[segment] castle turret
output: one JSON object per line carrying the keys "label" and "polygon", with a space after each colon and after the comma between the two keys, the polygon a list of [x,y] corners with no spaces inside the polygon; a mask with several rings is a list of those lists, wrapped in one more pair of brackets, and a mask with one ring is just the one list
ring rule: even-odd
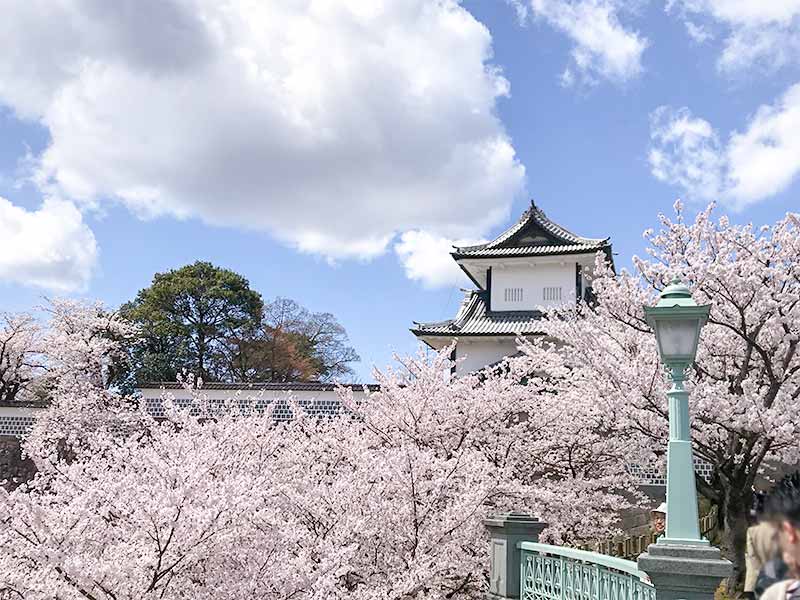
{"label": "castle turret", "polygon": [[530,207],[514,225],[486,244],[455,248],[451,255],[478,289],[466,290],[464,299],[455,318],[443,322],[415,323],[411,331],[430,347],[439,350],[458,338],[457,356],[466,357],[458,369],[463,372],[478,370],[516,352],[515,338],[519,335],[528,336],[541,334],[538,323],[544,309],[574,302],[590,294],[590,282],[587,274],[591,272],[597,252],[602,252],[609,261],[613,261],[609,238],[588,238],[579,236],[552,221],[532,202]]}

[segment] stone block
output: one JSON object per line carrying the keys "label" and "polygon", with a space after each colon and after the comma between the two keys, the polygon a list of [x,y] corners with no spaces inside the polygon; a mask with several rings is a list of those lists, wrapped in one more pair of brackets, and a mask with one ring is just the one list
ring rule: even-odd
{"label": "stone block", "polygon": [[485,519],[484,524],[490,534],[490,583],[489,598],[497,600],[519,598],[520,594],[520,571],[521,551],[516,547],[518,543],[523,541],[538,542],[540,532],[548,525],[533,516],[521,513],[510,512]]}

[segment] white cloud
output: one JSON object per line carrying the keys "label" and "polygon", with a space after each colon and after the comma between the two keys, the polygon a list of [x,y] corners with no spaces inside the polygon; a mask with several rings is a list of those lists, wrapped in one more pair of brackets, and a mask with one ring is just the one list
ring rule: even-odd
{"label": "white cloud", "polygon": [[83,221],[81,213],[72,203],[55,199],[46,199],[41,208],[32,212],[25,210],[0,197],[0,238],[2,245],[0,256],[0,279],[59,291],[73,291],[85,288],[97,259],[97,245],[93,234]]}
{"label": "white cloud", "polygon": [[619,0],[530,0],[531,11],[534,17],[541,18],[568,36],[574,44],[572,51],[572,64],[561,75],[561,84],[570,85],[575,82],[576,70],[584,83],[595,83],[599,77],[618,83],[623,83],[640,75],[642,71],[642,55],[649,42],[637,32],[624,28],[619,19],[619,14],[625,7],[625,3]]}
{"label": "white cloud", "polygon": [[700,24],[697,24],[687,20],[684,24],[690,38],[697,44],[702,44],[713,39],[713,35],[708,28]]}
{"label": "white cloud", "polygon": [[746,25],[759,25],[775,23],[788,24],[800,13],[800,0],[770,0],[766,3],[762,0],[668,0],[667,5],[668,11],[676,8],[696,13],[706,12],[719,20],[723,20],[733,24]]}
{"label": "white cloud", "polygon": [[775,104],[762,106],[758,109],[743,132],[733,132],[725,145],[721,143],[718,135],[707,121],[692,116],[688,109],[674,110],[663,106],[654,112],[651,131],[652,145],[649,156],[652,172],[659,179],[685,188],[690,195],[702,199],[718,199],[735,208],[741,208],[782,192],[794,181],[800,172],[800,84],[794,84]]}
{"label": "white cloud", "polygon": [[668,0],[667,11],[680,15],[687,23],[687,31],[692,35],[689,25],[689,17],[701,18],[724,27],[727,31],[718,65],[721,71],[732,74],[756,67],[762,71],[773,71],[788,64],[800,62],[800,0]]}
{"label": "white cloud", "polygon": [[422,283],[426,287],[431,288],[452,285],[467,285],[471,282],[449,254],[453,251],[453,246],[464,246],[482,243],[486,240],[452,240],[425,231],[412,230],[403,233],[394,248],[397,255],[404,267],[408,278]]}
{"label": "white cloud", "polygon": [[496,113],[496,99],[508,93],[508,83],[491,63],[491,37],[487,29],[453,0],[411,0],[314,2],[234,0],[65,0],[56,4],[33,0],[6,6],[0,25],[0,99],[22,118],[37,120],[49,130],[52,142],[40,158],[37,180],[43,189],[91,207],[111,198],[143,217],[199,218],[207,223],[265,231],[298,249],[332,258],[369,258],[385,251],[394,235],[417,228],[454,238],[477,235],[505,219],[513,198],[524,185],[524,170]]}
{"label": "white cloud", "polygon": [[788,187],[800,171],[800,84],[794,84],[774,106],[760,106],[745,132],[732,134],[728,148],[728,160],[733,181],[732,196],[742,202],[746,203],[773,195]]}
{"label": "white cloud", "polygon": [[516,12],[518,20],[521,26],[525,24],[529,16],[529,12],[526,0],[506,0],[506,3]]}
{"label": "white cloud", "polygon": [[800,26],[776,26],[744,27],[738,28],[726,39],[724,47],[718,61],[718,66],[721,71],[733,74],[757,67],[761,72],[774,72],[787,65],[800,62]]}
{"label": "white cloud", "polygon": [[651,134],[652,144],[649,154],[649,160],[653,175],[660,180],[679,186],[687,190],[691,196],[701,198],[716,198],[721,191],[724,166],[724,161],[719,140],[710,123],[702,119],[693,117],[687,108],[676,110],[662,106],[651,115]]}
{"label": "white cloud", "polygon": [[572,70],[568,66],[562,73],[559,79],[561,85],[566,88],[571,87],[575,84],[575,76]]}

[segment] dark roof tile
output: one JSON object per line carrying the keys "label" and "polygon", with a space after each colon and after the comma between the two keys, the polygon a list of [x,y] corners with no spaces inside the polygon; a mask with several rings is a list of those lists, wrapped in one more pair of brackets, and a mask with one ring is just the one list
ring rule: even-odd
{"label": "dark roof tile", "polygon": [[415,323],[415,327],[410,330],[417,336],[446,336],[450,337],[469,336],[519,335],[533,335],[542,334],[540,325],[541,311],[515,311],[489,312],[487,304],[487,293],[483,291],[468,291],[455,319],[448,321],[432,323]]}
{"label": "dark roof tile", "polygon": [[[500,256],[529,256],[591,252],[602,250],[610,246],[608,238],[586,238],[575,234],[565,228],[550,220],[541,209],[532,202],[530,207],[513,226],[488,243],[484,244],[454,248],[453,257],[457,259],[469,257],[482,258]],[[549,235],[551,239],[559,243],[547,243],[539,245],[518,246],[513,244],[513,237],[529,225],[533,226]]]}
{"label": "dark roof tile", "polygon": [[[321,382],[260,383],[235,383],[211,382],[203,384],[201,390],[259,391],[333,391],[337,390],[337,384]],[[184,385],[174,382],[147,382],[138,387],[138,389],[164,389],[168,390],[183,389]],[[357,391],[361,391],[365,388],[371,391],[379,391],[381,387],[377,384],[366,384],[355,383],[351,384],[340,384],[342,388],[347,388]]]}

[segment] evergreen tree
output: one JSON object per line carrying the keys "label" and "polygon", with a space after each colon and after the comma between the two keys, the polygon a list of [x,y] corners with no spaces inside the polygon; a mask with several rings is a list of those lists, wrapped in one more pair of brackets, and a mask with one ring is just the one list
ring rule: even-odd
{"label": "evergreen tree", "polygon": [[175,381],[179,374],[188,372],[195,380],[213,381],[224,379],[228,372],[227,366],[232,352],[231,340],[246,338],[260,326],[263,307],[263,302],[259,293],[251,289],[248,280],[232,271],[218,267],[208,262],[198,261],[182,268],[155,275],[151,286],[140,291],[135,299],[121,308],[122,315],[139,326],[142,334],[140,343],[133,349],[136,381]]}

